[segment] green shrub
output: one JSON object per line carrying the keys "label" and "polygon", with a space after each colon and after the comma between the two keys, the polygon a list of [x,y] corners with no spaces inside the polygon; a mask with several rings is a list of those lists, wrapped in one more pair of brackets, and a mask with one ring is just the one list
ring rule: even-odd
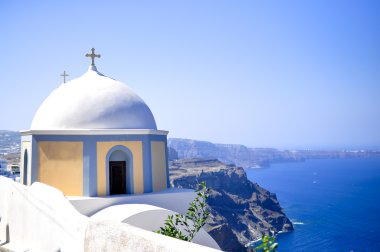
{"label": "green shrub", "polygon": [[267,252],[275,252],[277,251],[278,243],[275,242],[276,235],[271,236],[267,235],[265,236],[263,236],[261,240],[262,244],[254,248],[253,247],[253,251],[258,252],[256,251]]}
{"label": "green shrub", "polygon": [[[206,222],[209,215],[209,211],[207,209],[206,201],[209,195],[209,190],[206,186],[205,182],[201,182],[198,186],[196,191],[197,195],[193,202],[191,202],[189,207],[185,216],[180,214],[169,215],[165,222],[164,226],[159,228],[161,229],[155,232],[161,234],[168,236],[187,241],[191,241],[195,235]],[[180,231],[184,229],[184,232]]]}

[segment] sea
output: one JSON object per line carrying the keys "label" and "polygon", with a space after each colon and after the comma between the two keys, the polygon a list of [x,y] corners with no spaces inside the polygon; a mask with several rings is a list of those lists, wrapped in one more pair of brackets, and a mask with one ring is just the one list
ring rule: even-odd
{"label": "sea", "polygon": [[294,224],[295,231],[287,233],[279,234],[276,239],[279,245],[278,252],[321,251],[353,252],[380,251],[380,158],[353,158],[351,159],[330,159],[308,160],[304,162],[298,162],[274,164],[267,168],[253,169],[246,169],[247,175],[250,180],[275,193],[286,214]]}

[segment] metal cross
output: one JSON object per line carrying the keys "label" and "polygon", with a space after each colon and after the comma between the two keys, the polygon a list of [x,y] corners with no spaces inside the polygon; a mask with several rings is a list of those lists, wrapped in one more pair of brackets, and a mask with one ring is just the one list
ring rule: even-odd
{"label": "metal cross", "polygon": [[91,57],[92,61],[92,64],[90,65],[95,66],[94,61],[95,57],[101,58],[100,57],[102,56],[99,54],[95,54],[95,49],[93,48],[91,49],[92,53],[91,54],[87,54],[84,56],[89,57]]}
{"label": "metal cross", "polygon": [[64,83],[66,83],[66,76],[69,76],[66,72],[65,70],[64,73],[59,76],[63,76]]}

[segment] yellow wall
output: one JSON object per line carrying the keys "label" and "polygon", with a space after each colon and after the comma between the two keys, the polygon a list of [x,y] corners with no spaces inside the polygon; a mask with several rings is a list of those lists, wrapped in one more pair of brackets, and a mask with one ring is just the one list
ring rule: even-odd
{"label": "yellow wall", "polygon": [[166,163],[166,149],[165,142],[161,141],[152,141],[151,144],[151,151],[152,169],[153,187],[153,191],[159,191],[167,188],[167,184]]}
{"label": "yellow wall", "polygon": [[55,187],[62,191],[67,196],[83,196],[83,143],[81,142],[46,141],[40,141],[38,144],[38,181]]}
{"label": "yellow wall", "polygon": [[[29,141],[23,141],[21,145],[21,157],[20,164],[21,162],[20,173],[20,179],[21,183],[28,185],[30,185],[31,163],[31,142]],[[23,181],[24,177],[24,155],[26,149],[28,154],[27,167],[27,182]]]}
{"label": "yellow wall", "polygon": [[143,166],[142,141],[113,141],[111,142],[97,142],[97,178],[98,192],[98,196],[104,196],[107,194],[106,190],[106,186],[109,181],[106,181],[106,171],[107,163],[106,157],[110,149],[116,145],[120,145],[128,148],[132,152],[133,158],[133,173],[134,193],[144,193],[143,170]]}

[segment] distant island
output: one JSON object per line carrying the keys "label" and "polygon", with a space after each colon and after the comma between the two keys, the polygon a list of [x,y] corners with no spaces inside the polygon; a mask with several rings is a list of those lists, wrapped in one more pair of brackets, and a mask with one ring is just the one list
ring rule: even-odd
{"label": "distant island", "polygon": [[231,164],[245,168],[256,168],[267,167],[274,163],[295,162],[304,161],[308,159],[328,159],[332,158],[336,159],[349,158],[380,157],[380,150],[280,150],[273,148],[250,148],[243,145],[233,144],[217,144],[205,141],[200,141],[188,139],[170,138],[168,139],[169,159],[173,160],[177,159],[200,158],[216,158],[224,163]]}

